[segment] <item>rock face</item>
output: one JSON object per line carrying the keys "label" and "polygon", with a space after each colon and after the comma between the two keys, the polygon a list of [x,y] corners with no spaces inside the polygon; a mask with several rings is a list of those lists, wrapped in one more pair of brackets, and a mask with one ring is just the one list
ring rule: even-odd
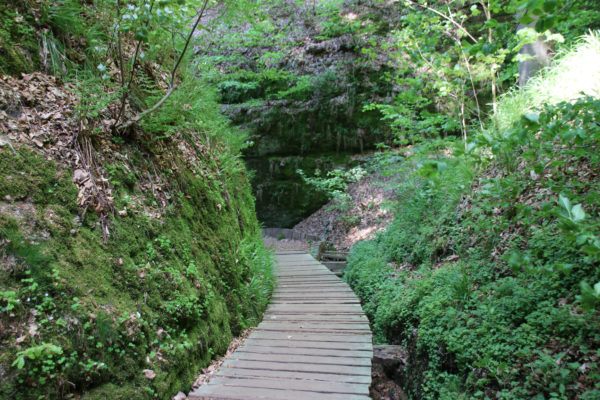
{"label": "rock face", "polygon": [[[220,73],[213,78],[219,86],[223,112],[238,126],[248,131],[253,145],[245,150],[244,155],[249,168],[256,171],[254,186],[259,219],[268,227],[290,227],[323,205],[327,198],[311,193],[290,165],[300,164],[309,177],[319,167],[321,172],[327,171],[317,163],[324,155],[361,152],[387,139],[389,131],[381,124],[379,111],[365,111],[363,106],[393,96],[393,83],[386,79],[386,71],[391,71],[387,57],[368,53],[374,42],[383,42],[390,29],[388,4],[355,1],[317,4],[289,1],[270,7],[252,24],[244,23],[235,28],[220,26],[216,33],[204,38],[207,44],[198,53],[198,62],[213,63],[218,57],[217,67]],[[276,158],[290,171],[281,173],[272,169]]]}
{"label": "rock face", "polygon": [[256,201],[256,210],[260,220],[268,227],[291,227],[305,217],[318,209],[328,199],[324,194],[316,192],[300,178],[296,171],[300,169],[311,175],[317,168],[324,173],[333,169],[336,163],[345,163],[346,157],[326,154],[321,155],[296,156],[246,157],[246,164],[249,170],[256,171],[252,182]]}

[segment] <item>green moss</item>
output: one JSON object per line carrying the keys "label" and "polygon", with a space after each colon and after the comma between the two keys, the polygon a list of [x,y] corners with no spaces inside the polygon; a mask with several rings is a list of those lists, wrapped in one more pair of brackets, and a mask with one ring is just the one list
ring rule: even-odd
{"label": "green moss", "polygon": [[[9,196],[12,204],[30,204],[34,211],[28,222],[30,228],[10,216],[10,211],[0,211],[0,254],[10,254],[22,270],[19,274],[2,271],[0,290],[16,290],[22,302],[11,314],[0,313],[3,323],[27,322],[31,308],[38,310],[39,336],[36,340],[62,347],[65,360],[40,376],[53,385],[42,385],[39,381],[42,360],[30,360],[21,371],[10,367],[18,353],[34,344],[29,338],[17,346],[14,336],[0,336],[0,365],[11,372],[9,381],[0,386],[0,396],[21,399],[36,395],[54,395],[46,389],[68,381],[76,386],[63,386],[60,390],[86,392],[84,398],[152,398],[154,393],[160,398],[168,398],[178,391],[189,389],[199,370],[210,362],[212,357],[225,351],[232,337],[260,318],[269,296],[268,260],[256,258],[257,251],[251,247],[260,241],[258,226],[253,212],[253,202],[245,176],[241,172],[198,178],[180,164],[181,173],[174,176],[177,186],[183,193],[173,211],[159,221],[149,219],[139,211],[111,221],[111,237],[108,243],[103,243],[97,216],[88,212],[84,220],[77,223],[76,189],[70,180],[71,172],[60,168],[29,150],[21,149],[17,155],[0,149],[0,196]],[[156,380],[148,381],[140,372],[147,367],[157,373]],[[40,238],[38,232],[47,232]]]}
{"label": "green moss", "polygon": [[27,14],[23,15],[8,6],[4,4],[0,6],[0,73],[7,74],[17,75],[21,73],[28,73],[36,70],[40,63],[38,39],[35,34],[35,29],[32,24],[31,19],[32,17]]}
{"label": "green moss", "polygon": [[25,149],[20,149],[16,155],[4,150],[0,159],[0,199],[7,196],[16,201],[30,201],[41,206],[53,203],[61,203],[71,211],[76,211],[75,201],[77,194],[77,190],[71,182],[71,174],[69,170],[58,171],[55,165]]}

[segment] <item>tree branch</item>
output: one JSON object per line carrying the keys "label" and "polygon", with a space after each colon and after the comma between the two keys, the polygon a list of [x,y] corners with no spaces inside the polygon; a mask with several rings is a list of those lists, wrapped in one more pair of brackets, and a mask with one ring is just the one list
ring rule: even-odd
{"label": "tree branch", "polygon": [[[112,127],[114,129],[118,126],[119,122],[123,116],[125,110],[126,104],[126,100],[132,84],[135,74],[135,69],[137,62],[138,55],[141,48],[142,41],[141,39],[137,41],[136,47],[132,61],[131,71],[128,83],[126,88],[123,92],[121,98],[121,106],[117,117]],[[152,12],[155,1],[150,2],[149,13]],[[121,89],[123,89],[124,83],[124,77],[122,83]],[[150,21],[146,21],[146,27],[149,22]]]}
{"label": "tree branch", "polygon": [[118,50],[119,64],[121,79],[121,87],[125,86],[125,80],[124,59],[122,50],[121,35],[118,27],[121,22],[121,0],[117,0],[117,8],[118,24],[116,28]]}
{"label": "tree branch", "polygon": [[172,86],[174,81],[175,75],[176,72],[186,52],[192,37],[199,24],[202,17],[206,9],[209,0],[205,0],[202,8],[187,38],[183,49],[172,71],[171,76],[171,82],[170,86]]}
{"label": "tree branch", "polygon": [[176,72],[184,57],[194,33],[198,26],[203,16],[209,0],[205,0],[202,8],[197,17],[193,26],[188,35],[184,46],[171,73],[169,87],[167,91],[161,99],[150,108],[144,111],[122,124],[117,125],[117,129],[124,130],[140,121],[144,117],[152,113],[162,106],[164,103],[171,95],[176,88],[174,81]]}

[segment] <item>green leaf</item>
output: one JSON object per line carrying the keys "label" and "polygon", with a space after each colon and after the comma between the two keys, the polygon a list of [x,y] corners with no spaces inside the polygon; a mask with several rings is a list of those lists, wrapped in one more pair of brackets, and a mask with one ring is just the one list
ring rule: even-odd
{"label": "green leaf", "polygon": [[559,205],[562,206],[570,215],[571,209],[571,207],[569,199],[561,194],[559,194]]}
{"label": "green leaf", "polygon": [[545,0],[544,4],[543,5],[543,10],[548,13],[550,13],[554,12],[557,8],[559,4],[558,5],[558,0]]}
{"label": "green leaf", "polygon": [[536,31],[541,32],[539,33],[544,32],[550,29],[555,25],[556,19],[554,15],[550,14],[546,15],[540,17],[536,23],[535,27]]}
{"label": "green leaf", "polygon": [[581,205],[582,204],[577,204],[571,209],[572,219],[575,221],[580,221],[584,219],[586,215],[586,214]]}
{"label": "green leaf", "polygon": [[24,357],[20,356],[12,363],[12,366],[17,366],[18,369],[22,369],[24,367],[25,363]]}
{"label": "green leaf", "polygon": [[147,42],[148,38],[148,32],[147,28],[143,27],[143,28],[135,33],[134,38],[135,40],[143,42]]}
{"label": "green leaf", "polygon": [[489,20],[485,22],[484,26],[487,28],[489,28],[493,29],[498,27],[499,25],[498,21],[494,19],[489,19]]}
{"label": "green leaf", "polygon": [[538,113],[528,113],[524,115],[524,117],[527,121],[532,122],[536,124],[539,124],[539,120],[540,116]]}
{"label": "green leaf", "polygon": [[524,25],[527,25],[534,21],[534,19],[527,13],[526,12],[519,20],[519,22]]}

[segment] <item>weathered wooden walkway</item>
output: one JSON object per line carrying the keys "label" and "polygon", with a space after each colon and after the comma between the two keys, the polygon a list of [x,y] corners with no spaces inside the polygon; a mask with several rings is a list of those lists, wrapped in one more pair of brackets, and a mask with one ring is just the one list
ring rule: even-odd
{"label": "weathered wooden walkway", "polygon": [[190,393],[189,399],[242,400],[364,400],[369,399],[369,387],[371,380],[372,341],[369,325],[356,297],[349,287],[324,266],[306,253],[291,251],[277,252],[278,267],[277,272],[278,285],[263,320],[246,341],[221,367],[208,384]]}

